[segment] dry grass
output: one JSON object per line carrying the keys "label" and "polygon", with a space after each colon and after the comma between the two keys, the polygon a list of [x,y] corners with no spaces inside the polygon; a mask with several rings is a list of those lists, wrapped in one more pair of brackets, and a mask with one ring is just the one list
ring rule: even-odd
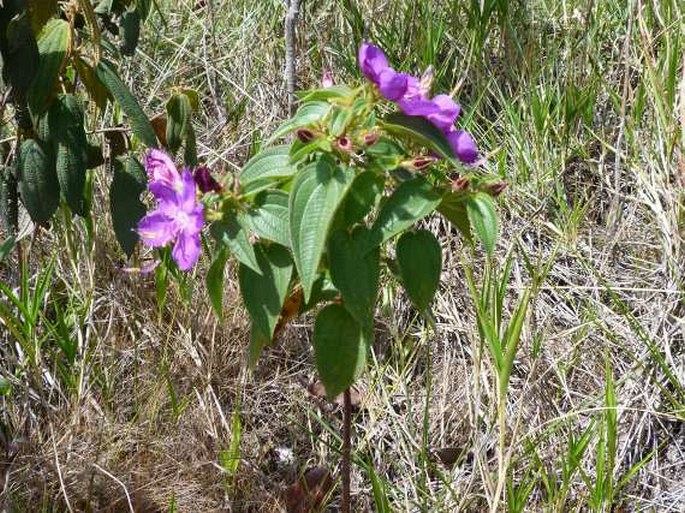
{"label": "dry grass", "polygon": [[[439,78],[447,89],[459,84],[469,126],[491,157],[489,164],[512,184],[503,197],[499,264],[511,253],[514,260],[505,307],[510,312],[525,287],[538,283],[514,368],[507,403],[507,447],[511,447],[510,483],[535,479],[525,511],[590,511],[590,485],[596,481],[609,367],[617,397],[616,484],[634,467],[635,472],[613,499],[620,511],[685,511],[685,306],[682,190],[675,180],[684,120],[676,118],[685,98],[668,93],[670,75],[681,81],[685,17],[677,2],[631,2],[632,9],[595,2],[534,2],[523,19],[511,7],[511,27],[502,31],[496,23],[482,47],[460,11],[468,2],[326,1],[307,3],[300,25],[298,71],[303,87],[317,83],[322,68],[334,68],[341,80],[353,71],[355,40],[360,31],[350,6],[359,6],[389,54],[411,68],[429,58],[430,34],[437,35]],[[124,273],[107,216],[96,216],[95,244],[80,243],[78,261],[69,258],[61,228],[38,234],[29,250],[34,277],[56,252],[56,266],[40,319],[51,319],[53,302],[65,300],[76,316],[70,332],[79,344],[72,387],[59,378],[52,337],[44,338],[44,355],[35,368],[25,368],[10,333],[0,330],[0,373],[12,380],[12,394],[2,398],[0,425],[6,454],[0,464],[0,511],[277,511],[283,507],[283,490],[309,467],[321,464],[337,468],[341,409],[309,394],[306,385],[314,380],[308,319],[299,319],[287,329],[277,347],[266,352],[252,376],[245,371],[248,325],[232,278],[227,281],[224,321],[215,321],[201,279],[208,263],[204,261],[182,288],[174,283],[160,312],[153,277]],[[464,270],[467,261],[480,277],[485,258],[466,249],[458,236],[436,219],[428,224],[443,235],[444,275],[436,305],[437,333],[422,324],[390,277],[385,280],[377,336],[355,420],[355,452],[381,476],[393,511],[486,511],[497,480],[497,401],[493,369],[479,337]],[[200,154],[212,168],[232,174],[287,111],[283,76],[282,1],[213,0],[213,12],[190,1],[168,1],[164,9],[167,26],[155,15],[146,29],[142,48],[124,67],[148,114],[159,113],[171,87],[194,87],[205,100],[197,124]],[[572,83],[595,97],[589,121],[552,108],[536,123],[535,99],[561,104]],[[569,458],[568,440],[594,424],[595,428],[566,490],[551,490],[544,480],[561,480]],[[375,510],[369,475],[357,464],[352,482],[357,511]],[[234,435],[234,411],[241,420],[240,464],[234,477],[221,463]],[[96,204],[105,207],[108,178],[99,172]],[[4,281],[17,285],[11,262],[0,269]],[[426,400],[429,412],[425,448],[423,425]],[[524,57],[513,51],[514,40],[524,45]],[[76,240],[86,240],[83,228],[76,225]],[[450,452],[450,466],[439,459]]]}

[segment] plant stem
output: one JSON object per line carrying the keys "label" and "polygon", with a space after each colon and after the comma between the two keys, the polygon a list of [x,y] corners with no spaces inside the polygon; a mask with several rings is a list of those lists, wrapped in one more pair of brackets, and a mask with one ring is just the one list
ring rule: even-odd
{"label": "plant stem", "polygon": [[343,433],[342,464],[341,466],[342,484],[341,513],[350,513],[350,483],[351,461],[351,423],[352,409],[350,389],[349,388],[344,391]]}
{"label": "plant stem", "polygon": [[295,28],[299,13],[299,4],[300,0],[287,0],[287,10],[285,18],[285,74],[287,90],[289,114],[291,116],[296,112],[296,98],[295,94],[296,88],[296,78],[295,61],[296,57],[295,36]]}
{"label": "plant stem", "polygon": [[[506,458],[505,454],[506,424],[506,393],[499,393],[499,398],[497,407],[498,411],[499,442],[498,453],[498,478],[494,498],[491,509],[491,513],[495,513],[497,512],[501,496],[503,492],[504,486],[506,479]],[[498,391],[499,389],[499,382],[498,384]]]}

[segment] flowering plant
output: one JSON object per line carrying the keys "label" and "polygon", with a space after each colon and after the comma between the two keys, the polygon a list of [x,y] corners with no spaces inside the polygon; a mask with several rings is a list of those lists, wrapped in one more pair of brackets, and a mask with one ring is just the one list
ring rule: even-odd
{"label": "flowering plant", "polygon": [[[172,256],[182,271],[191,268],[200,255],[200,232],[205,222],[215,242],[212,265],[208,273],[208,288],[218,315],[222,311],[223,270],[230,254],[239,262],[238,277],[244,304],[251,317],[250,365],[255,364],[263,348],[272,342],[289,317],[316,310],[313,342],[317,369],[329,395],[334,397],[349,387],[363,369],[368,348],[374,336],[374,312],[383,268],[397,277],[418,310],[427,317],[439,282],[442,263],[440,243],[430,231],[412,228],[419,221],[437,210],[471,242],[475,233],[489,253],[493,250],[498,226],[491,196],[502,191],[502,182],[489,180],[479,168],[479,154],[472,136],[455,126],[461,108],[446,93],[430,97],[431,71],[419,78],[393,70],[382,50],[366,42],[359,49],[359,66],[368,82],[360,86],[333,85],[327,76],[325,87],[301,94],[300,110],[273,133],[272,142],[294,133],[292,142],[267,146],[245,165],[232,188],[219,185],[203,167],[195,171],[195,183],[189,169],[178,171],[169,157],[156,149],[150,152],[146,161],[150,191],[157,201],[157,208],[140,220],[137,230],[143,242],[155,248],[173,243]],[[202,203],[197,203],[196,190],[202,191]],[[396,241],[394,254],[385,248]]]}

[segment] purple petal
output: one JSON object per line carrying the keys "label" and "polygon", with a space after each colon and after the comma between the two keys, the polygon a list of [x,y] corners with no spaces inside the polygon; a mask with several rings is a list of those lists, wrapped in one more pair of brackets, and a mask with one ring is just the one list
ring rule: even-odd
{"label": "purple petal", "polygon": [[407,98],[399,100],[398,104],[402,112],[410,116],[422,116],[426,117],[435,114],[439,107],[431,100],[421,98],[405,99]]}
{"label": "purple petal", "polygon": [[201,204],[196,204],[191,211],[182,213],[182,223],[179,223],[179,228],[184,235],[188,236],[200,233],[204,226],[204,214],[203,216],[204,206]]}
{"label": "purple petal", "polygon": [[381,71],[378,77],[378,86],[381,93],[385,98],[392,101],[396,101],[400,99],[405,95],[407,88],[407,81],[408,75],[404,73],[398,73],[390,68],[384,69],[386,70]]}
{"label": "purple petal", "polygon": [[406,100],[425,99],[426,93],[422,88],[420,80],[416,76],[409,75],[407,78],[407,89],[405,93],[404,98]]}
{"label": "purple petal", "polygon": [[462,130],[455,130],[445,134],[457,158],[464,163],[471,164],[477,160],[478,152],[475,142],[469,133]]}
{"label": "purple petal", "polygon": [[195,205],[197,200],[196,195],[196,186],[192,174],[188,168],[183,168],[181,175],[181,187],[179,191],[178,190],[179,205],[182,210],[189,213]]}
{"label": "purple petal", "polygon": [[180,270],[185,271],[190,270],[198,260],[201,252],[201,240],[199,234],[191,235],[180,234],[176,241],[172,251],[172,257],[177,264]]}
{"label": "purple petal", "polygon": [[177,169],[172,160],[165,152],[157,149],[152,149],[147,153],[145,160],[145,165],[150,181],[159,181],[164,182],[172,186],[177,182],[179,177]]}
{"label": "purple petal", "polygon": [[159,247],[168,244],[175,236],[177,232],[177,228],[174,219],[165,213],[158,210],[155,210],[141,219],[138,224],[137,231],[142,241],[147,245],[153,247]]}
{"label": "purple petal", "polygon": [[437,126],[437,127],[446,132],[451,130],[460,112],[460,106],[448,95],[441,94],[434,97],[431,101],[439,108],[433,113],[428,115],[427,118]]}
{"label": "purple petal", "polygon": [[384,53],[377,47],[365,42],[360,47],[358,56],[359,60],[359,65],[362,72],[367,78],[378,85],[380,71],[381,72],[389,67],[388,61]]}

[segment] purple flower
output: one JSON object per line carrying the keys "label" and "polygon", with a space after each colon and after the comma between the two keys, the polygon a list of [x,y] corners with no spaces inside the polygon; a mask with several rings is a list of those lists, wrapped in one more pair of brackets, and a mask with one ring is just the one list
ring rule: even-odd
{"label": "purple flower", "polygon": [[410,76],[405,73],[399,73],[390,67],[386,55],[377,47],[365,42],[360,48],[358,57],[361,71],[366,77],[376,85],[383,96],[387,99],[393,101],[400,100],[406,93]]}
{"label": "purple flower", "polygon": [[379,48],[364,41],[359,50],[359,65],[363,74],[378,87],[379,91],[386,99],[396,102],[402,112],[410,116],[420,116],[428,120],[444,133],[456,157],[465,164],[473,164],[477,160],[478,150],[472,137],[465,131],[456,129],[454,125],[460,113],[460,107],[449,95],[441,94],[429,99],[430,87],[434,73],[429,67],[420,79],[413,76],[395,71],[389,64],[386,56]]}
{"label": "purple flower", "polygon": [[473,164],[478,159],[478,151],[475,142],[469,133],[463,130],[451,130],[445,134],[447,139],[451,146],[456,157],[461,161],[467,164]]}
{"label": "purple flower", "polygon": [[334,80],[333,73],[329,70],[327,69],[323,71],[321,83],[322,88],[329,88],[333,86],[334,84]]}
{"label": "purple flower", "polygon": [[173,242],[172,256],[180,269],[186,271],[192,268],[199,258],[201,250],[200,233],[204,225],[203,205],[197,202],[195,181],[189,169],[184,168],[180,174],[169,157],[159,150],[152,150],[146,158],[145,165],[150,178],[149,189],[158,201],[157,208],[149,213],[140,220],[137,231],[144,243],[152,247],[161,247]]}
{"label": "purple flower", "polygon": [[208,168],[204,167],[198,167],[195,171],[193,175],[194,180],[197,186],[202,193],[207,193],[211,191],[216,192],[221,192],[223,189],[222,185],[213,177]]}

